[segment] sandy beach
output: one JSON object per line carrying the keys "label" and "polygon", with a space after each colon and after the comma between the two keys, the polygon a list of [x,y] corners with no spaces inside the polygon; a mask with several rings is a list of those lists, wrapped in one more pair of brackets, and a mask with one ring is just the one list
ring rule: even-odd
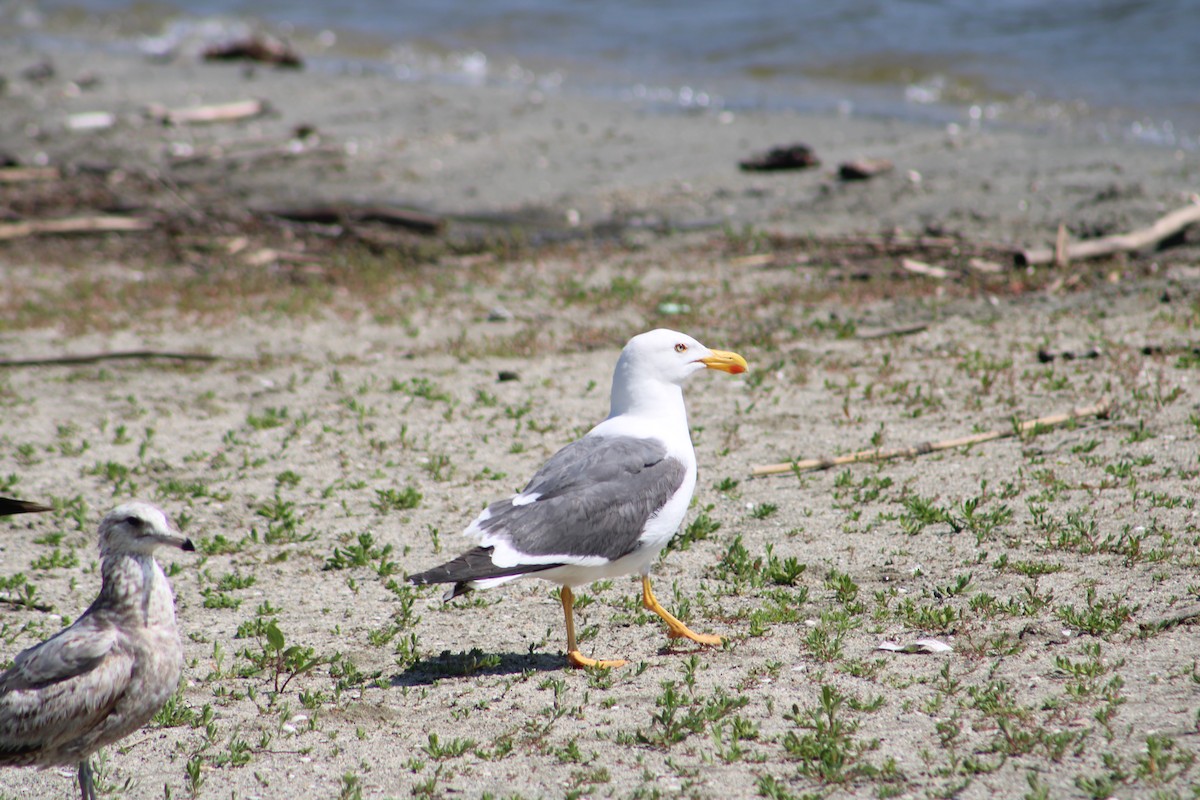
{"label": "sandy beach", "polygon": [[[1198,419],[1200,249],[1194,230],[1168,248],[1058,266],[1014,267],[1014,250],[1109,235],[1140,228],[1194,200],[1200,180],[1196,153],[1107,141],[1090,132],[792,113],[672,112],[537,87],[401,82],[381,74],[151,61],[133,52],[1,43],[0,151],[22,167],[55,168],[57,176],[0,184],[1,224],[90,215],[145,220],[140,232],[0,238],[0,359],[22,360],[136,351],[206,354],[214,361],[150,358],[0,367],[0,493],[54,504],[55,513],[8,519],[0,543],[0,657],[6,660],[80,614],[98,589],[94,527],[106,510],[133,496],[161,503],[201,550],[168,557],[187,663],[177,704],[99,763],[105,797],[338,797],[1193,797],[1200,682],[1196,668]],[[549,455],[605,417],[612,368],[624,340],[651,327],[671,327],[748,358],[747,376],[699,375],[685,390],[701,474],[684,533],[653,571],[660,600],[694,628],[727,637],[719,650],[669,642],[628,578],[588,586],[578,614],[585,652],[632,661],[608,674],[564,670],[562,617],[555,587],[532,579],[442,605],[437,589],[408,589],[403,577],[441,562],[464,546],[459,533],[484,504],[515,491]],[[751,479],[755,465],[946,440],[1106,401],[1104,417],[915,458]],[[0,771],[0,797],[72,797],[73,769]],[[163,124],[155,113],[244,100],[263,100],[267,113],[239,123]],[[822,165],[802,172],[743,173],[738,161],[796,141],[811,145]],[[867,181],[840,181],[837,164],[863,156],[893,161],[894,170]],[[348,212],[383,207],[438,222],[434,235]],[[950,651],[902,654],[877,648],[930,637]],[[305,223],[267,212],[339,207],[342,215]],[[295,651],[272,650],[265,631],[273,623]]]}

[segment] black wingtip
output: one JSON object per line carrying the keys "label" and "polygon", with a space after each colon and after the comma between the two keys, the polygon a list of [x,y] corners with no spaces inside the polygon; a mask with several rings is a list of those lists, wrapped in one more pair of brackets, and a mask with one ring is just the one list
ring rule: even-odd
{"label": "black wingtip", "polygon": [[38,503],[8,498],[0,497],[0,516],[5,516],[26,513],[48,512],[53,510],[52,508]]}
{"label": "black wingtip", "polygon": [[190,538],[184,540],[184,542],[181,547],[182,550],[186,552],[192,552],[196,551],[196,547]]}
{"label": "black wingtip", "polygon": [[488,547],[477,547],[442,565],[408,577],[408,581],[416,585],[455,583],[454,592],[450,597],[457,596],[471,590],[468,584],[475,581],[534,573],[560,566],[562,564],[520,564],[508,567],[497,567],[492,561],[492,549]]}

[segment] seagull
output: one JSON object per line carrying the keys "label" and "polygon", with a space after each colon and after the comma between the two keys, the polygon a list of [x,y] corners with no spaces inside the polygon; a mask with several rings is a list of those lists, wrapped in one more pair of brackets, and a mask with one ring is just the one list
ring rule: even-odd
{"label": "seagull", "polygon": [[681,387],[690,375],[708,368],[733,374],[745,372],[748,363],[737,353],[709,349],[694,338],[672,330],[660,329],[634,336],[623,348],[613,375],[609,416],[580,439],[562,448],[539,469],[521,492],[487,507],[463,532],[478,545],[443,565],[408,577],[413,584],[450,583],[443,599],[447,600],[471,590],[490,588],[527,575],[558,583],[566,623],[568,664],[577,667],[619,667],[626,660],[599,660],[584,656],[577,647],[573,617],[574,587],[604,578],[632,574],[641,574],[643,607],[665,620],[670,638],[685,638],[703,645],[721,645],[719,636],[695,633],[661,606],[652,591],[649,574],[652,563],[677,531],[690,504],[696,481],[696,462]]}
{"label": "seagull", "polygon": [[31,501],[25,501],[4,497],[0,497],[0,516],[6,516],[24,513],[31,513],[51,511],[51,508]]}
{"label": "seagull", "polygon": [[176,626],[173,594],[166,577],[152,554],[162,544],[194,552],[193,541],[182,536],[159,507],[137,500],[117,507],[105,516],[99,526],[102,584],[99,596],[75,623],[47,640],[18,654],[11,668],[0,675],[0,766],[50,766],[77,763],[82,800],[96,800],[90,757],[95,751],[132,733],[146,723],[177,690],[183,663],[182,647]]}

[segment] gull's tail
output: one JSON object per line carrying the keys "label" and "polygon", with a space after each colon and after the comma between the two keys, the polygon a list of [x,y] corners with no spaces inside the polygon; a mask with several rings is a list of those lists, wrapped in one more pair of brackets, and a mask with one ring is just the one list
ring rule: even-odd
{"label": "gull's tail", "polygon": [[409,582],[419,585],[449,583],[453,584],[442,599],[448,600],[470,591],[475,588],[487,588],[477,586],[480,582],[509,579],[530,573],[538,572],[560,566],[562,564],[534,564],[516,565],[509,567],[497,567],[492,560],[492,547],[476,547],[450,561],[426,571],[408,577]]}

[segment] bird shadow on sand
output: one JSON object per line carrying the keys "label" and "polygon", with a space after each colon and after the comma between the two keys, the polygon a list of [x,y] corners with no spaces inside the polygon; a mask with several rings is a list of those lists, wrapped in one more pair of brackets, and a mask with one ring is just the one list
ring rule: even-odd
{"label": "bird shadow on sand", "polygon": [[536,653],[486,653],[476,647],[469,651],[455,652],[443,651],[440,655],[421,659],[408,667],[402,672],[392,676],[390,682],[393,687],[428,685],[440,679],[481,675],[506,675],[533,672],[562,671],[566,666],[566,658],[560,654]]}

